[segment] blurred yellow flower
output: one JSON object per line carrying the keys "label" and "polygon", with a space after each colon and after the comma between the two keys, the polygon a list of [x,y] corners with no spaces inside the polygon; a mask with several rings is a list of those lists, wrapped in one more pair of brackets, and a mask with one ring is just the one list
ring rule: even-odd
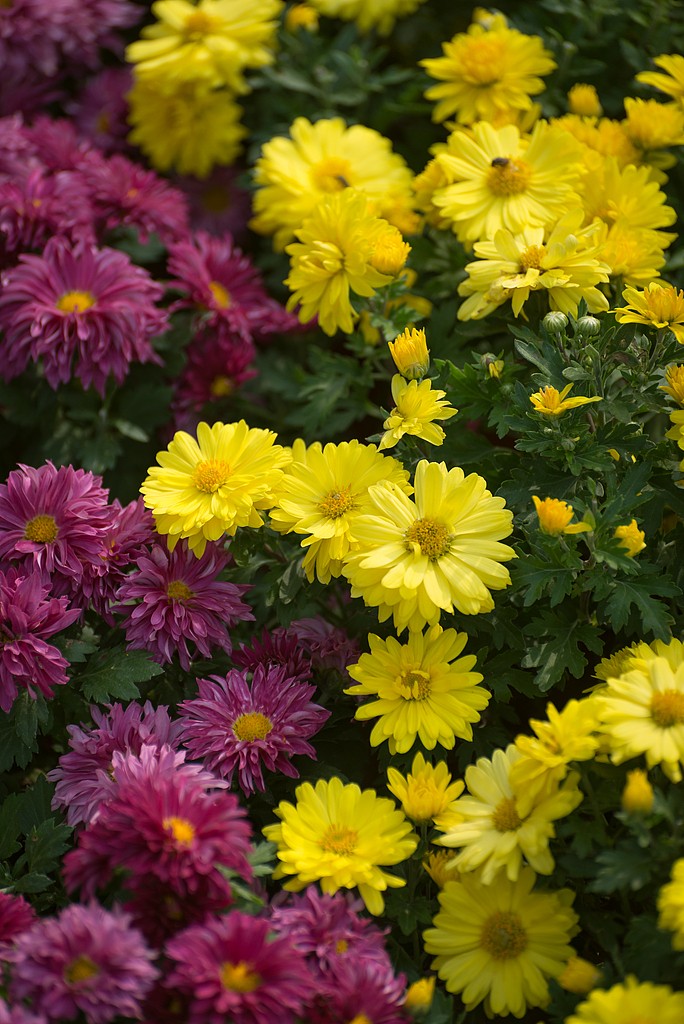
{"label": "blurred yellow flower", "polygon": [[671,875],[671,880],[662,887],[658,895],[657,906],[659,913],[658,927],[673,932],[672,945],[675,950],[684,950],[684,859],[679,859],[672,864]]}
{"label": "blurred yellow flower", "polygon": [[431,1006],[433,1001],[436,982],[436,976],[432,976],[422,978],[411,984],[407,990],[405,999],[404,1006],[413,1016],[419,1016],[427,1013]]}
{"label": "blurred yellow flower", "polygon": [[641,293],[635,287],[626,287],[621,296],[626,305],[615,309],[616,320],[621,323],[635,323],[660,329],[669,328],[673,333],[680,344],[684,344],[684,290],[680,290],[671,285],[656,281],[649,284]]}
{"label": "blurred yellow flower", "polygon": [[665,54],[653,58],[653,63],[658,67],[662,68],[665,73],[649,71],[640,72],[636,76],[637,81],[650,85],[681,102],[684,100],[684,56],[677,54]]}
{"label": "blurred yellow flower", "polygon": [[533,494],[533,500],[539,521],[539,527],[543,532],[552,536],[559,536],[563,534],[575,534],[592,530],[591,526],[583,521],[575,523],[570,522],[574,514],[573,507],[562,500],[548,497],[542,500],[537,496]]}
{"label": "blurred yellow flower", "polygon": [[671,396],[680,406],[684,406],[684,364],[669,365],[666,370],[666,384],[660,386],[660,389]]}
{"label": "blurred yellow flower", "polygon": [[633,144],[639,149],[647,161],[653,151],[667,149],[684,144],[684,111],[679,104],[674,103],[664,104],[654,100],[627,97],[624,101],[626,116],[624,123],[625,130]]}
{"label": "blurred yellow flower", "polygon": [[600,396],[589,397],[578,396],[566,398],[574,384],[567,384],[560,393],[553,385],[545,387],[530,396],[530,401],[533,405],[534,411],[546,416],[556,417],[569,410],[601,400]]}
{"label": "blurred yellow flower", "polygon": [[653,788],[650,783],[646,772],[641,769],[635,769],[627,773],[627,780],[622,792],[621,801],[622,809],[629,813],[648,813],[653,809],[654,795]]}
{"label": "blurred yellow flower", "polygon": [[453,781],[445,761],[441,761],[435,766],[425,760],[423,754],[419,752],[415,756],[409,773],[405,777],[395,768],[389,767],[387,771],[389,792],[399,801],[406,816],[419,825],[434,822],[437,828],[442,828],[461,820],[457,814],[453,812],[452,804],[463,792],[464,784],[461,780]]}
{"label": "blurred yellow flower", "polygon": [[567,95],[569,113],[583,117],[590,117],[597,118],[601,116],[603,112],[602,107],[595,86],[584,83],[577,83],[572,86]]}
{"label": "blurred yellow flower", "polygon": [[427,347],[425,330],[407,327],[404,331],[388,344],[392,358],[401,375],[408,380],[420,379],[426,375],[430,365],[429,352]]}
{"label": "blurred yellow flower", "polygon": [[614,532],[614,537],[620,541],[620,545],[626,552],[629,557],[633,557],[646,547],[645,538],[645,533],[639,529],[636,520],[633,518],[629,524],[618,526]]}
{"label": "blurred yellow flower", "polygon": [[624,982],[619,983],[607,990],[597,988],[592,991],[588,999],[577,1006],[572,1014],[565,1019],[565,1024],[635,1024],[642,1022],[657,1022],[657,1024],[680,1024],[684,1019],[684,993],[673,992],[669,985],[656,985],[649,982],[640,982],[632,975],[628,975]]}
{"label": "blurred yellow flower", "polygon": [[571,956],[557,980],[561,987],[568,991],[579,995],[586,994],[598,985],[602,977],[602,972],[595,966],[588,961],[578,956]]}
{"label": "blurred yellow flower", "polygon": [[291,32],[295,32],[300,29],[304,29],[311,32],[317,31],[319,23],[319,16],[317,11],[313,7],[306,3],[295,3],[288,8],[285,15],[284,24],[287,31]]}
{"label": "blurred yellow flower", "polygon": [[387,419],[383,423],[384,433],[379,445],[380,451],[393,447],[406,435],[412,435],[435,445],[441,445],[445,437],[444,431],[435,421],[448,419],[457,414],[458,410],[449,405],[445,398],[446,392],[433,388],[430,380],[419,381],[415,379],[407,381],[399,374],[394,374],[392,381],[392,395],[395,405]]}
{"label": "blurred yellow flower", "polygon": [[397,19],[410,15],[427,0],[308,0],[322,15],[343,19],[347,21],[355,21],[360,33],[367,33],[374,29],[384,36],[391,32]]}
{"label": "blurred yellow flower", "polygon": [[447,881],[458,881],[460,874],[458,870],[453,868],[453,855],[450,851],[444,850],[429,853],[423,862],[423,868],[433,881],[438,888],[443,888]]}
{"label": "blurred yellow flower", "polygon": [[[587,151],[597,153],[605,157],[615,157],[621,168],[639,161],[639,153],[627,134],[622,122],[605,118],[586,118],[571,113],[558,118],[551,119],[550,124],[572,135],[585,149],[585,161],[587,161]],[[585,174],[584,183],[586,184],[587,178]]]}
{"label": "blurred yellow flower", "polygon": [[598,730],[599,726],[597,709],[591,700],[570,700],[560,713],[552,703],[547,704],[547,721],[531,719],[529,724],[535,736],[518,735],[514,744],[522,757],[513,764],[511,770],[511,783],[522,790],[525,786],[538,787],[551,779],[560,780],[565,776],[569,762],[590,760],[599,748]]}
{"label": "blurred yellow flower", "polygon": [[632,227],[624,221],[618,219],[609,229],[605,223],[601,227],[597,240],[599,244],[599,254],[603,262],[609,266],[611,278],[620,280],[624,284],[642,288],[660,276],[660,272],[666,261],[664,248],[669,245],[669,233]]}

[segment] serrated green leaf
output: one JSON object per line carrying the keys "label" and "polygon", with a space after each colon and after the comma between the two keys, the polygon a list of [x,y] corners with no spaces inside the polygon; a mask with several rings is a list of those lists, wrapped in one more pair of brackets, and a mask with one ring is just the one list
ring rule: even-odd
{"label": "serrated green leaf", "polygon": [[597,855],[596,860],[600,866],[596,879],[588,885],[588,891],[606,894],[626,889],[636,891],[649,883],[655,866],[652,852],[633,845],[628,846],[623,844],[612,850],[603,851]]}
{"label": "serrated green leaf", "polygon": [[664,578],[648,574],[614,580],[612,592],[606,603],[605,612],[612,624],[614,630],[621,630],[627,623],[632,607],[637,608],[644,630],[659,639],[667,641],[670,637],[670,629],[673,619],[666,606],[658,597],[674,597],[681,594],[681,590],[673,583]]}
{"label": "serrated green leaf", "polygon": [[576,678],[581,678],[588,663],[587,658],[580,646],[586,647],[591,652],[598,654],[602,652],[602,643],[594,627],[575,618],[561,618],[549,612],[532,621],[525,631],[528,636],[540,638],[539,642],[532,645],[522,661],[523,667],[538,668],[535,679],[536,685],[544,693],[561,680],[566,672]]}
{"label": "serrated green leaf", "polygon": [[45,874],[55,871],[61,859],[70,846],[70,839],[73,829],[65,824],[57,824],[54,819],[48,819],[30,831],[26,838],[24,849],[24,855],[27,868],[30,874],[41,873]]}
{"label": "serrated green leaf", "polygon": [[128,651],[117,649],[102,652],[88,663],[89,671],[79,678],[83,695],[89,700],[104,702],[111,700],[126,700],[140,698],[140,692],[135,683],[144,682],[162,673],[164,669],[151,659],[150,655],[144,651]]}

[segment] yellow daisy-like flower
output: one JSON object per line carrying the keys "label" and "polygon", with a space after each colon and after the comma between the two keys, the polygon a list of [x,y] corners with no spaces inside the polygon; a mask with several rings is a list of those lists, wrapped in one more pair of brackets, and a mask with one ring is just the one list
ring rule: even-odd
{"label": "yellow daisy-like flower", "polygon": [[600,396],[589,397],[581,396],[566,398],[574,384],[567,384],[560,393],[554,386],[543,387],[539,392],[532,394],[530,398],[534,411],[546,416],[556,417],[561,415],[568,410],[574,409],[590,403],[596,402],[601,400]]}
{"label": "yellow daisy-like flower", "polygon": [[667,204],[667,197],[656,181],[652,180],[649,167],[621,166],[614,157],[603,158],[593,155],[590,173],[586,175],[582,188],[582,200],[587,220],[601,219],[609,228],[617,224],[624,229],[638,230],[645,232],[651,246],[656,243],[662,247],[669,245],[677,236],[659,229],[673,225],[676,220],[676,211]]}
{"label": "yellow daisy-like flower", "polygon": [[549,840],[555,836],[553,821],[569,815],[584,798],[577,785],[578,773],[570,773],[562,786],[550,775],[544,788],[516,784],[512,776],[512,768],[524,755],[512,744],[505,750],[495,750],[491,760],[483,757],[465,770],[465,782],[469,795],[459,798],[452,806],[452,811],[461,817],[461,822],[453,825],[436,842],[444,847],[460,849],[453,866],[463,873],[481,868],[481,882],[488,886],[503,869],[510,880],[517,879],[524,860],[537,872],[548,875],[553,871],[554,861],[549,849]]}
{"label": "yellow daisy-like flower", "polygon": [[684,760],[684,662],[674,670],[666,657],[656,656],[649,659],[634,659],[620,677],[607,679],[605,687],[596,692],[594,697],[600,718],[601,729],[608,739],[613,762],[618,764],[643,754],[649,768],[660,765],[667,776],[674,782],[680,782],[682,778],[681,764]]}
{"label": "yellow daisy-like flower", "polygon": [[628,556],[633,557],[646,547],[645,538],[645,533],[639,529],[636,520],[633,518],[629,524],[618,526],[615,530],[613,536],[620,541],[620,546],[625,549]]}
{"label": "yellow daisy-like flower", "polygon": [[675,440],[680,448],[684,450],[684,409],[670,412],[669,418],[673,425],[664,435],[671,440]]}
{"label": "yellow daisy-like flower", "polygon": [[265,429],[251,428],[242,420],[231,424],[215,423],[211,426],[203,422],[197,426],[197,439],[183,431],[176,432],[167,449],[157,454],[158,466],[152,467],[140,489],[146,506],[153,511],[157,533],[167,536],[167,544],[172,551],[179,539],[187,539],[189,548],[200,558],[208,541],[216,541],[225,534],[234,535],[238,527],[260,527],[265,523],[258,511],[271,508],[283,476],[283,468],[291,459],[290,452],[275,443],[276,434]]}
{"label": "yellow daisy-like flower", "polygon": [[206,178],[215,166],[226,166],[232,164],[238,154],[247,131],[240,122],[242,111],[227,90],[213,90],[200,83],[180,83],[171,91],[162,91],[156,80],[136,79],[128,96],[129,110],[128,119],[132,129],[128,137],[130,142],[142,150],[156,170],[163,172],[174,170],[180,174]]}
{"label": "yellow daisy-like flower", "polygon": [[459,295],[468,296],[458,311],[458,319],[463,320],[483,318],[510,299],[513,313],[517,318],[532,292],[543,291],[548,294],[550,309],[575,316],[580,302],[584,298],[590,313],[609,309],[608,300],[596,285],[609,281],[610,268],[601,258],[601,250],[596,241],[597,226],[580,227],[584,214],[577,208],[561,219],[549,233],[543,227],[527,228],[515,235],[504,229],[497,230],[493,241],[475,242],[474,251],[478,259],[466,265],[467,278],[458,286]]}
{"label": "yellow daisy-like flower", "polygon": [[204,81],[209,86],[227,86],[235,93],[245,92],[247,88],[243,75],[244,68],[261,67],[272,62],[278,16],[283,8],[282,0],[259,0],[258,5],[249,0],[199,0],[198,4],[183,0],[156,0],[151,11],[158,21],[142,29],[142,38],[129,45],[126,51],[126,60],[134,64],[139,78],[158,77],[161,72],[170,83]]}
{"label": "yellow daisy-like flower", "polygon": [[635,977],[630,975],[621,983],[615,985],[608,990],[596,989],[591,992],[588,999],[577,1006],[575,1012],[566,1018],[565,1024],[639,1024],[639,1022],[659,1024],[680,1024],[684,1017],[684,993],[675,993],[668,985],[655,985],[649,982],[640,983]]}
{"label": "yellow daisy-like flower", "polygon": [[405,777],[394,767],[388,767],[388,789],[400,802],[405,815],[418,824],[426,824],[432,822],[439,828],[446,827],[454,822],[455,816],[452,810],[452,804],[463,792],[464,784],[460,779],[452,783],[452,777],[445,762],[441,761],[435,766],[426,761],[421,752],[415,755],[409,774]]}
{"label": "yellow daisy-like flower", "polygon": [[603,111],[595,86],[584,83],[577,83],[571,87],[567,96],[569,113],[582,117],[591,117],[596,118],[601,117]]}
{"label": "yellow daisy-like flower", "polygon": [[666,261],[664,249],[669,244],[668,240],[663,241],[664,232],[635,228],[619,221],[609,228],[604,224],[601,228],[598,236],[600,257],[610,268],[611,278],[618,279],[624,284],[643,288],[655,278],[660,276],[660,272]]}
{"label": "yellow daisy-like flower", "polygon": [[587,993],[597,986],[602,977],[602,972],[594,965],[588,961],[578,956],[572,956],[557,979],[562,988],[572,993],[582,995]]}
{"label": "yellow daisy-like flower", "polygon": [[475,473],[466,476],[460,468],[447,469],[445,463],[432,463],[422,460],[416,468],[414,501],[389,484],[380,484],[369,489],[372,511],[359,517],[355,524],[354,536],[360,547],[351,554],[343,570],[351,584],[353,597],[362,596],[366,605],[378,607],[380,622],[392,615],[398,633],[407,627],[417,631],[427,624],[435,624],[443,611],[451,614],[455,608],[463,614],[478,614],[494,607],[490,591],[504,588],[510,584],[510,573],[500,563],[516,556],[512,548],[499,542],[512,531],[512,513],[505,509],[504,499],[492,496],[483,478]]}
{"label": "yellow daisy-like flower", "polygon": [[677,54],[664,54],[653,58],[653,62],[657,67],[662,68],[665,73],[649,71],[641,72],[636,75],[636,80],[651,86],[681,102],[684,101],[684,56]]}
{"label": "yellow daisy-like flower", "polygon": [[620,168],[639,161],[639,153],[627,134],[623,122],[606,118],[588,118],[572,114],[568,114],[558,118],[551,119],[550,124],[570,135],[585,148],[585,160],[587,151],[597,153],[605,157],[615,157]]}
{"label": "yellow daisy-like flower", "polygon": [[559,975],[573,952],[570,941],[577,930],[578,917],[571,908],[573,894],[568,890],[534,893],[535,873],[526,867],[514,883],[500,876],[491,886],[484,885],[476,874],[462,876],[460,881],[448,882],[439,894],[440,910],[424,936],[426,952],[436,957],[432,964],[450,992],[460,995],[468,1012],[484,1001],[485,1013],[490,1017],[513,1015],[521,1019],[528,1007],[544,1007],[550,1000],[548,979]]}
{"label": "yellow daisy-like flower", "polygon": [[680,364],[668,366],[666,370],[666,384],[660,386],[660,389],[671,396],[679,406],[684,406],[684,365]]}
{"label": "yellow daisy-like flower", "polygon": [[594,674],[595,678],[605,681],[612,677],[620,676],[635,667],[634,662],[660,657],[665,658],[675,672],[684,661],[684,645],[681,641],[674,639],[666,643],[660,640],[656,640],[649,644],[642,642],[637,642],[618,651],[607,658],[602,659],[597,666]]}
{"label": "yellow daisy-like flower", "polygon": [[284,20],[284,26],[287,31],[292,32],[296,32],[300,29],[304,29],[311,32],[317,32],[319,24],[319,16],[317,11],[313,7],[306,3],[296,3],[288,8]]}
{"label": "yellow daisy-like flower", "polygon": [[438,888],[443,888],[448,881],[458,881],[460,878],[460,872],[453,868],[453,856],[449,851],[443,850],[429,853],[423,862],[423,868],[433,881]]}
{"label": "yellow daisy-like flower", "polygon": [[399,373],[392,378],[392,395],[395,405],[387,419],[383,423],[384,433],[379,445],[380,451],[394,447],[404,435],[412,435],[435,445],[441,445],[446,435],[443,429],[434,422],[438,420],[446,420],[456,415],[458,410],[449,405],[445,400],[446,391],[432,388],[431,380],[419,381],[415,379],[407,381]]}
{"label": "yellow daisy-like flower", "polygon": [[570,523],[575,511],[572,506],[561,500],[548,497],[542,500],[534,494],[533,499],[539,522],[539,528],[545,533],[552,536],[558,536],[566,534],[575,534],[592,530],[591,526],[585,522]]}
{"label": "yellow daisy-like flower", "polygon": [[420,61],[429,75],[443,83],[426,90],[426,98],[438,101],[432,116],[434,121],[440,122],[453,115],[461,124],[470,124],[478,120],[492,121],[503,111],[526,111],[532,107],[530,97],[543,91],[545,85],[539,76],[547,75],[557,66],[551,54],[544,46],[540,37],[527,35],[500,23],[487,28],[476,22],[469,27],[466,33],[459,33],[442,46],[444,56]]}
{"label": "yellow daisy-like flower", "polygon": [[418,840],[405,816],[390,799],[378,797],[372,789],[361,790],[356,784],[345,784],[336,776],[327,781],[321,779],[313,786],[308,782],[298,786],[295,792],[296,804],[282,800],[275,811],[281,822],[264,827],[263,832],[267,840],[276,844],[279,863],[272,877],[286,879],[284,889],[297,892],[318,880],[323,892],[331,894],[342,888],[357,888],[369,912],[374,915],[382,914],[384,907],[383,892],[389,887],[403,887],[406,881],[381,869],[385,866],[396,865],[411,856],[416,848]]}
{"label": "yellow daisy-like flower", "polygon": [[377,698],[357,708],[355,717],[361,721],[377,718],[369,739],[374,747],[387,740],[391,754],[408,752],[418,739],[430,751],[438,744],[452,750],[456,737],[472,741],[472,724],[479,721],[481,712],[489,703],[490,693],[478,685],[483,679],[482,674],[472,671],[476,662],[474,654],[459,658],[468,635],[434,625],[423,634],[411,631],[405,644],[390,636],[385,640],[373,634],[369,635],[370,653],[362,654],[358,662],[348,667],[349,676],[358,684],[344,691],[350,695]]}
{"label": "yellow daisy-like flower", "polygon": [[291,271],[285,282],[292,292],[287,304],[289,311],[298,307],[299,320],[305,324],[317,315],[320,328],[331,337],[339,329],[346,333],[352,333],[357,315],[351,303],[350,292],[366,297],[374,295],[376,289],[390,283],[394,277],[377,269],[375,262],[376,248],[381,250],[390,236],[403,243],[397,229],[369,212],[367,198],[361,193],[347,189],[340,193],[328,196],[295,233],[299,241],[286,246],[286,251],[291,258]]}
{"label": "yellow daisy-like flower", "polygon": [[626,115],[624,123],[625,129],[632,142],[643,155],[643,159],[647,160],[652,152],[670,148],[684,144],[684,110],[676,103],[664,104],[657,101],[629,97],[624,100]]}
{"label": "yellow daisy-like flower", "polygon": [[597,710],[593,702],[588,700],[570,700],[560,713],[552,703],[547,704],[547,721],[531,719],[529,724],[535,736],[518,735],[514,744],[522,757],[514,762],[511,769],[512,786],[522,791],[527,786],[537,786],[545,784],[548,779],[560,780],[564,777],[570,762],[592,759],[599,746],[599,739],[596,735],[599,727]]}
{"label": "yellow daisy-like flower", "polygon": [[684,290],[680,290],[671,285],[653,281],[641,292],[632,287],[626,287],[621,296],[626,305],[615,310],[616,319],[621,323],[635,323],[660,329],[669,328],[673,333],[680,344],[684,344]]}
{"label": "yellow daisy-like flower", "polygon": [[663,886],[658,895],[657,905],[659,913],[658,928],[674,932],[672,939],[672,947],[677,950],[684,950],[684,859],[678,859],[672,866],[670,882]]}
{"label": "yellow daisy-like flower", "polygon": [[407,327],[404,331],[388,344],[392,358],[401,375],[408,380],[421,379],[427,374],[430,364],[429,351],[427,347],[425,330]]}
{"label": "yellow daisy-like flower", "polygon": [[373,212],[390,219],[390,211],[400,200],[409,208],[412,204],[412,173],[403,159],[393,152],[390,141],[376,131],[360,125],[347,126],[342,118],[324,119],[312,123],[302,116],[291,124],[289,137],[278,136],[265,143],[254,170],[254,178],[257,189],[253,198],[254,217],[250,225],[257,232],[274,236],[274,247],[280,250],[293,238],[295,232],[328,196],[350,188],[365,194],[371,201]]}
{"label": "yellow daisy-like flower", "polygon": [[336,444],[329,443],[324,448],[318,441],[308,447],[297,441],[293,447],[293,462],[288,466],[270,515],[272,526],[281,533],[294,533],[305,535],[301,545],[307,552],[302,566],[310,582],[316,577],[324,584],[341,574],[343,561],[353,546],[353,524],[356,517],[370,507],[368,488],[382,480],[390,480],[402,491],[410,493],[412,488],[408,481],[409,474],[396,459],[380,455],[376,446],[363,444],[356,440]]}
{"label": "yellow daisy-like flower", "polygon": [[571,207],[578,204],[576,186],[582,173],[582,151],[571,136],[542,122],[536,124],[529,139],[523,137],[515,126],[509,125],[497,130],[485,121],[474,124],[470,133],[456,131],[449,138],[446,150],[435,157],[451,184],[434,192],[432,199],[462,242],[493,238],[502,227],[516,234],[529,227],[545,226],[555,222]]}
{"label": "yellow daisy-like flower", "polygon": [[392,30],[397,19],[410,15],[427,0],[308,0],[324,16],[339,18],[348,21],[355,21],[360,32],[365,34],[375,29],[382,35],[388,35]]}
{"label": "yellow daisy-like flower", "polygon": [[621,807],[626,813],[637,814],[649,813],[652,809],[654,801],[654,793],[653,788],[648,779],[647,773],[641,769],[635,769],[627,773],[627,779],[621,797]]}

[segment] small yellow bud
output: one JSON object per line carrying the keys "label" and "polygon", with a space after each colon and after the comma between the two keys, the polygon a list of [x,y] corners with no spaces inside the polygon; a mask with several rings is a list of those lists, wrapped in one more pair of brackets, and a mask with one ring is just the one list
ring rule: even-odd
{"label": "small yellow bud", "polygon": [[427,872],[439,889],[442,889],[448,881],[457,881],[460,877],[460,872],[452,866],[455,860],[455,856],[451,850],[441,850],[429,854],[423,862],[423,868]]}
{"label": "small yellow bud", "polygon": [[422,978],[410,985],[406,993],[405,1002],[405,1007],[412,1015],[417,1016],[422,1015],[428,1012],[433,1001],[436,979],[435,975]]}
{"label": "small yellow bud", "polygon": [[602,975],[600,970],[588,961],[574,955],[568,961],[563,971],[557,979],[562,988],[575,994],[586,994],[598,984]]}
{"label": "small yellow bud", "polygon": [[574,513],[573,507],[564,501],[548,497],[542,500],[535,494],[533,500],[537,514],[541,531],[551,536],[559,536],[563,534],[575,534],[592,530],[592,526],[585,521],[570,523]]}
{"label": "small yellow bud", "polygon": [[296,3],[287,10],[284,21],[285,28],[288,32],[293,33],[300,29],[304,29],[310,32],[315,32],[318,30],[319,20],[318,12],[304,3]]}
{"label": "small yellow bud", "polygon": [[631,814],[648,813],[652,810],[654,798],[653,789],[644,770],[640,769],[635,769],[627,773],[627,781],[622,793],[621,804],[624,811]]}
{"label": "small yellow bud", "polygon": [[388,342],[388,346],[396,367],[405,379],[411,380],[423,378],[428,371],[430,364],[429,351],[427,347],[424,329],[407,328],[392,342]]}
{"label": "small yellow bud", "polygon": [[503,359],[498,359],[491,353],[486,353],[481,356],[481,363],[485,368],[490,378],[494,378],[497,379],[501,377],[505,364]]}
{"label": "small yellow bud", "polygon": [[614,537],[620,541],[620,546],[625,550],[628,557],[633,557],[646,547],[644,531],[639,530],[636,520],[632,519],[628,525],[618,526],[614,532]]}
{"label": "small yellow bud", "polygon": [[569,112],[575,115],[589,117],[600,117],[603,111],[596,89],[593,85],[582,83],[576,83],[569,91],[567,96]]}
{"label": "small yellow bud", "polygon": [[398,229],[388,224],[385,233],[377,240],[370,262],[374,269],[383,274],[396,277],[403,268],[410,252],[411,248],[403,239]]}

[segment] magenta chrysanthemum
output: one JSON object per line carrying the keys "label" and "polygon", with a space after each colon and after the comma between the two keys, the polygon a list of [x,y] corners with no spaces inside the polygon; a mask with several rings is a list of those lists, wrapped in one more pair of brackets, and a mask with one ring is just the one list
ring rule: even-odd
{"label": "magenta chrysanthemum", "polygon": [[288,630],[310,655],[314,666],[322,668],[332,668],[343,674],[346,673],[346,666],[358,660],[360,649],[358,642],[350,637],[343,629],[334,626],[319,616],[291,621]]}
{"label": "magenta chrysanthemum", "polygon": [[296,754],[316,758],[315,749],[306,741],[321,729],[330,712],[310,701],[316,687],[288,677],[284,668],[258,666],[249,685],[246,672],[232,670],[224,677],[215,676],[198,680],[198,697],[179,704],[179,712],[182,717],[181,741],[193,758],[201,759],[208,768],[230,781],[236,772],[239,785],[246,794],[265,789],[263,769],[297,779],[300,775],[289,759]]}
{"label": "magenta chrysanthemum", "polygon": [[324,979],[317,989],[316,997],[307,1017],[308,1024],[345,1024],[354,1020],[371,1021],[375,1024],[408,1024],[413,1019],[403,1007],[405,1001],[406,981],[404,974],[395,976],[389,963],[382,964],[376,960],[366,960],[359,957],[339,957],[331,963]]}
{"label": "magenta chrysanthemum", "polygon": [[21,896],[0,892],[0,960],[10,960],[14,959],[13,946],[19,936],[34,925],[36,918],[36,914],[31,905]]}
{"label": "magenta chrysanthemum", "polygon": [[88,80],[77,100],[66,105],[66,109],[72,115],[78,132],[105,152],[127,151],[127,136],[131,127],[127,124],[128,105],[126,96],[132,85],[132,73],[129,67],[115,67],[104,69]]}
{"label": "magenta chrysanthemum", "polygon": [[308,654],[293,634],[280,626],[271,632],[264,630],[260,638],[253,636],[249,644],[242,644],[239,650],[233,652],[232,659],[236,665],[253,672],[259,665],[285,668],[287,677],[293,677],[305,682],[311,675],[311,662]]}
{"label": "magenta chrysanthemum", "polygon": [[36,148],[27,132],[21,115],[17,113],[7,116],[0,117],[0,180],[23,180],[33,169],[40,169],[41,163],[37,155]]}
{"label": "magenta chrysanthemum", "polygon": [[299,1018],[312,993],[312,983],[303,957],[286,937],[270,938],[270,921],[235,911],[222,918],[207,920],[206,924],[193,926],[180,933],[166,944],[165,953],[174,962],[164,984],[189,999],[189,1024],[216,1024],[228,1020],[233,1024],[291,1024]]}
{"label": "magenta chrysanthemum", "polygon": [[66,170],[79,172],[85,161],[99,157],[97,151],[90,142],[79,135],[71,121],[66,119],[54,119],[44,114],[33,119],[31,124],[25,127],[26,136],[35,148],[37,156],[43,167],[55,172]]}
{"label": "magenta chrysanthemum", "polygon": [[143,706],[132,700],[124,709],[118,702],[103,711],[94,706],[90,708],[94,724],[90,727],[73,725],[68,726],[70,750],[61,756],[57,767],[48,773],[47,778],[56,784],[52,805],[53,809],[62,808],[66,811],[67,821],[71,826],[91,821],[102,802],[116,794],[117,784],[111,774],[113,753],[140,755],[143,744],[160,748],[165,745],[176,747],[180,723],[172,722],[166,706],[154,707],[149,701]]}
{"label": "magenta chrysanthemum", "polygon": [[110,521],[104,537],[99,559],[93,563],[89,563],[82,585],[84,595],[88,597],[93,607],[110,625],[114,624],[113,608],[118,590],[140,557],[148,554],[148,547],[156,536],[153,516],[144,506],[144,501],[140,498],[123,507],[116,499],[109,505]]}
{"label": "magenta chrysanthemum", "polygon": [[11,567],[6,573],[0,572],[0,708],[8,713],[21,686],[34,700],[38,691],[48,698],[52,697],[54,686],[66,684],[68,680],[66,672],[69,663],[55,646],[47,643],[45,639],[70,626],[81,613],[79,609],[69,609],[66,597],[48,597],[49,589],[37,571],[19,576],[19,570]]}
{"label": "magenta chrysanthemum", "polygon": [[95,241],[88,205],[84,203],[82,187],[70,172],[60,172],[49,177],[39,169],[33,169],[25,179],[0,183],[0,249],[4,257],[13,257],[26,250],[41,248],[51,236],[59,234],[74,240]]}
{"label": "magenta chrysanthemum", "polygon": [[103,395],[108,376],[120,384],[126,378],[131,362],[160,362],[150,342],[168,327],[167,314],[153,304],[162,296],[162,289],[143,268],[134,265],[124,253],[111,249],[98,249],[79,244],[73,246],[58,237],[49,240],[42,256],[24,255],[18,265],[3,276],[4,293],[0,298],[0,326],[5,332],[0,354],[4,379],[10,380],[23,372],[30,361],[41,361],[47,382],[55,389],[76,374],[85,388],[93,387]]}
{"label": "magenta chrysanthemum", "polygon": [[86,906],[69,905],[56,917],[42,919],[18,939],[10,989],[13,999],[30,999],[33,1009],[46,1014],[51,1021],[69,1021],[83,1014],[88,1024],[105,1024],[121,1017],[139,1019],[142,1002],[159,973],[152,963],[154,956],[138,930],[131,926],[129,916],[116,907],[109,912],[94,902]]}
{"label": "magenta chrysanthemum", "polygon": [[0,1024],[48,1024],[47,1018],[42,1015],[37,1015],[26,1009],[20,1006],[7,1004],[4,999],[0,998]]}
{"label": "magenta chrysanthemum", "polygon": [[251,588],[217,579],[229,561],[229,556],[214,545],[209,545],[201,558],[197,558],[183,543],[170,552],[161,545],[155,545],[149,555],[137,559],[138,571],[131,573],[116,593],[120,604],[141,599],[123,622],[129,649],[147,649],[160,664],[169,663],[177,652],[182,668],[189,669],[193,658],[199,656],[210,657],[213,649],[218,648],[230,654],[232,643],[228,630],[239,621],[252,621],[254,617],[250,607],[240,598]]}
{"label": "magenta chrysanthemum", "polygon": [[188,429],[187,413],[200,413],[206,403],[229,400],[235,390],[257,374],[253,365],[256,353],[253,343],[241,335],[236,334],[224,324],[218,322],[200,329],[194,336],[186,352],[187,363],[177,382],[173,402],[176,425],[178,429]]}
{"label": "magenta chrysanthemum", "polygon": [[194,231],[204,231],[219,237],[229,234],[238,239],[245,234],[251,213],[251,203],[249,193],[238,185],[238,179],[242,171],[236,167],[216,167],[208,178],[202,179],[187,177],[178,178],[175,183],[187,196],[190,206],[191,225]]}

